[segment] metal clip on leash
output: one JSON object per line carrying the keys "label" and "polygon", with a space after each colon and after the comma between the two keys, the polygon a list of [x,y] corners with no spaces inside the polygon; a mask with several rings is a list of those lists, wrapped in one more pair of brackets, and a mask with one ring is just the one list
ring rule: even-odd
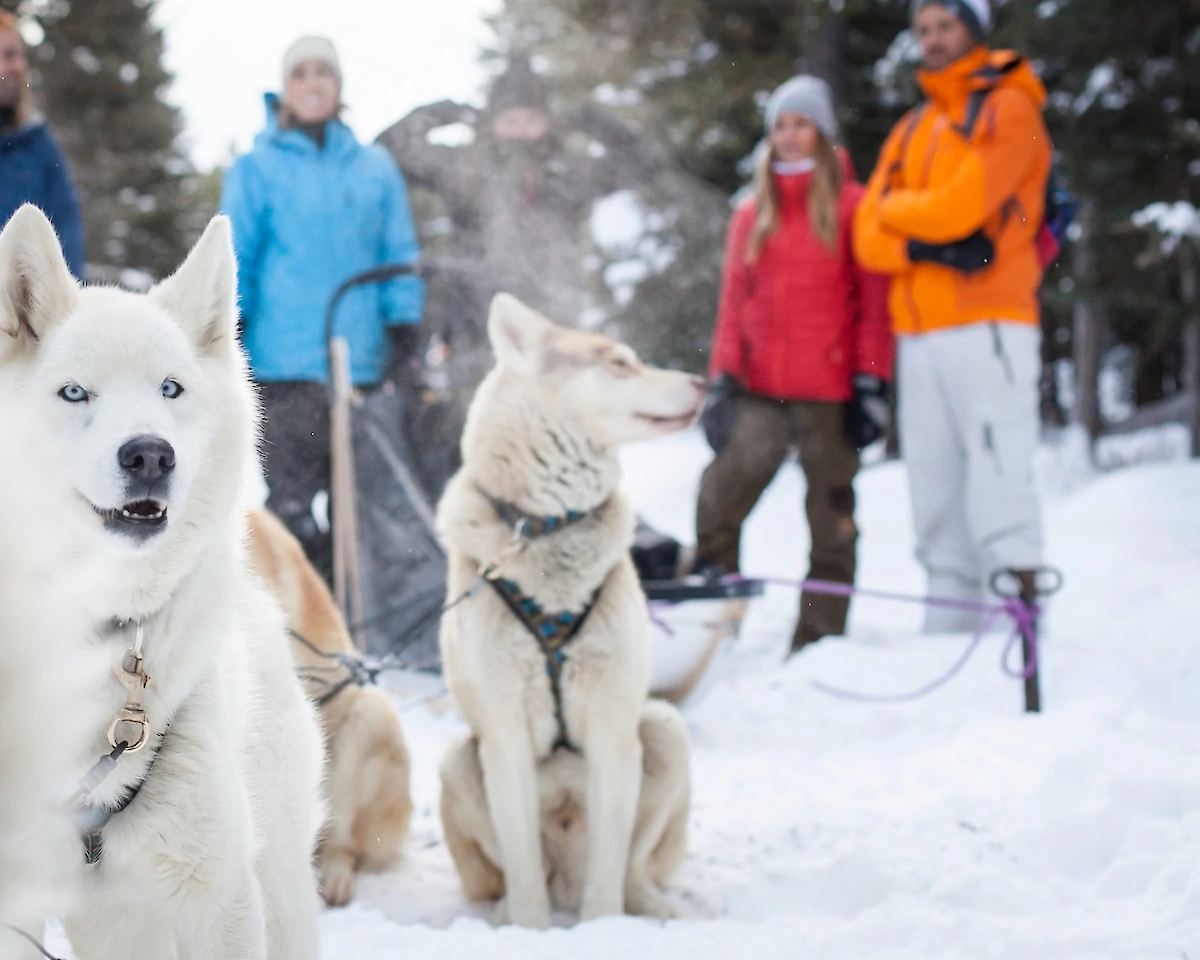
{"label": "metal clip on leash", "polygon": [[126,655],[116,673],[118,679],[128,691],[127,701],[110,726],[107,734],[109,745],[115,750],[119,744],[124,744],[124,752],[134,753],[144,747],[149,738],[149,724],[142,702],[142,692],[151,680],[145,672],[143,656],[144,628],[140,620],[136,627],[136,636],[134,646]]}

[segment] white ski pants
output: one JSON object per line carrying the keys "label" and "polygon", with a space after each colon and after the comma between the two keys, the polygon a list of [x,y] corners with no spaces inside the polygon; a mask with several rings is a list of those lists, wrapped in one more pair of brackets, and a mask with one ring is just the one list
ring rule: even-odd
{"label": "white ski pants", "polygon": [[[976,601],[988,600],[987,583],[994,570],[1035,568],[1042,560],[1041,514],[1032,468],[1039,435],[1038,389],[1041,365],[1041,330],[1033,325],[998,320],[900,338],[898,361],[898,412],[902,456],[907,464],[917,543],[917,557],[927,571],[929,595]],[[979,624],[978,614],[929,607],[924,628],[927,633],[973,631]]]}

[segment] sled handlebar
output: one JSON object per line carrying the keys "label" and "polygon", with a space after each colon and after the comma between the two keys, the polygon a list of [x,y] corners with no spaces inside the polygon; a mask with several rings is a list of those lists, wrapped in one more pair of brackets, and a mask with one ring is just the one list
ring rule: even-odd
{"label": "sled handlebar", "polygon": [[[350,276],[337,287],[327,305],[325,317],[325,339],[327,351],[333,338],[336,313],[341,301],[355,287],[385,283],[399,276],[414,275],[420,276],[427,280],[435,277],[450,275],[477,276],[479,268],[473,264],[447,260],[403,264],[399,263],[383,264]],[[332,383],[332,369],[329,377]]]}
{"label": "sled handlebar", "polygon": [[[326,308],[325,323],[325,338],[327,350],[333,338],[333,330],[337,309],[345,295],[351,290],[359,286],[383,283],[398,276],[416,274],[420,272],[420,267],[416,264],[397,264],[381,265],[351,276],[341,283],[332,295]],[[332,383],[332,370],[330,374]]]}

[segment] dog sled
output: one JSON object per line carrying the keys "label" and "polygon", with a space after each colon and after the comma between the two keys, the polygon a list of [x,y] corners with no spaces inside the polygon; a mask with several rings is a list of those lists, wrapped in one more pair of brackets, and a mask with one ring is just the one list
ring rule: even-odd
{"label": "dog sled", "polygon": [[[350,388],[347,341],[336,336],[336,312],[343,297],[356,286],[379,283],[417,271],[435,288],[470,282],[469,268],[449,263],[388,264],[348,278],[331,297],[325,316],[330,368],[335,595],[359,649],[369,657],[386,658],[413,670],[440,673],[437,638],[440,618],[447,599],[446,558],[434,528],[435,506],[442,487],[457,465],[458,439],[467,398],[477,382],[464,383],[447,362],[455,347],[455,331],[446,324],[428,334],[429,349],[421,355],[406,383],[362,394]],[[653,693],[676,702],[699,695],[718,672],[717,664],[736,644],[747,605],[765,589],[762,581],[684,575],[687,562],[683,545],[640,522],[631,554],[647,598],[654,636]]]}

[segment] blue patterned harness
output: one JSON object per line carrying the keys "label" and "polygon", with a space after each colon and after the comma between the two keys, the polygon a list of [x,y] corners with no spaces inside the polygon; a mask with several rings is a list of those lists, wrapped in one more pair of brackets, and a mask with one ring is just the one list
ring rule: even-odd
{"label": "blue patterned harness", "polygon": [[[564,749],[579,754],[579,748],[570,739],[566,723],[562,686],[563,669],[567,661],[566,647],[580,632],[599,599],[603,586],[603,581],[580,612],[547,612],[514,581],[502,577],[488,576],[486,581],[536,641],[544,657],[554,705],[558,734],[552,750]],[[530,540],[560,531],[594,515],[598,508],[588,512],[570,511],[560,516],[540,517],[527,515],[511,504],[485,494],[497,513],[523,539]]]}

